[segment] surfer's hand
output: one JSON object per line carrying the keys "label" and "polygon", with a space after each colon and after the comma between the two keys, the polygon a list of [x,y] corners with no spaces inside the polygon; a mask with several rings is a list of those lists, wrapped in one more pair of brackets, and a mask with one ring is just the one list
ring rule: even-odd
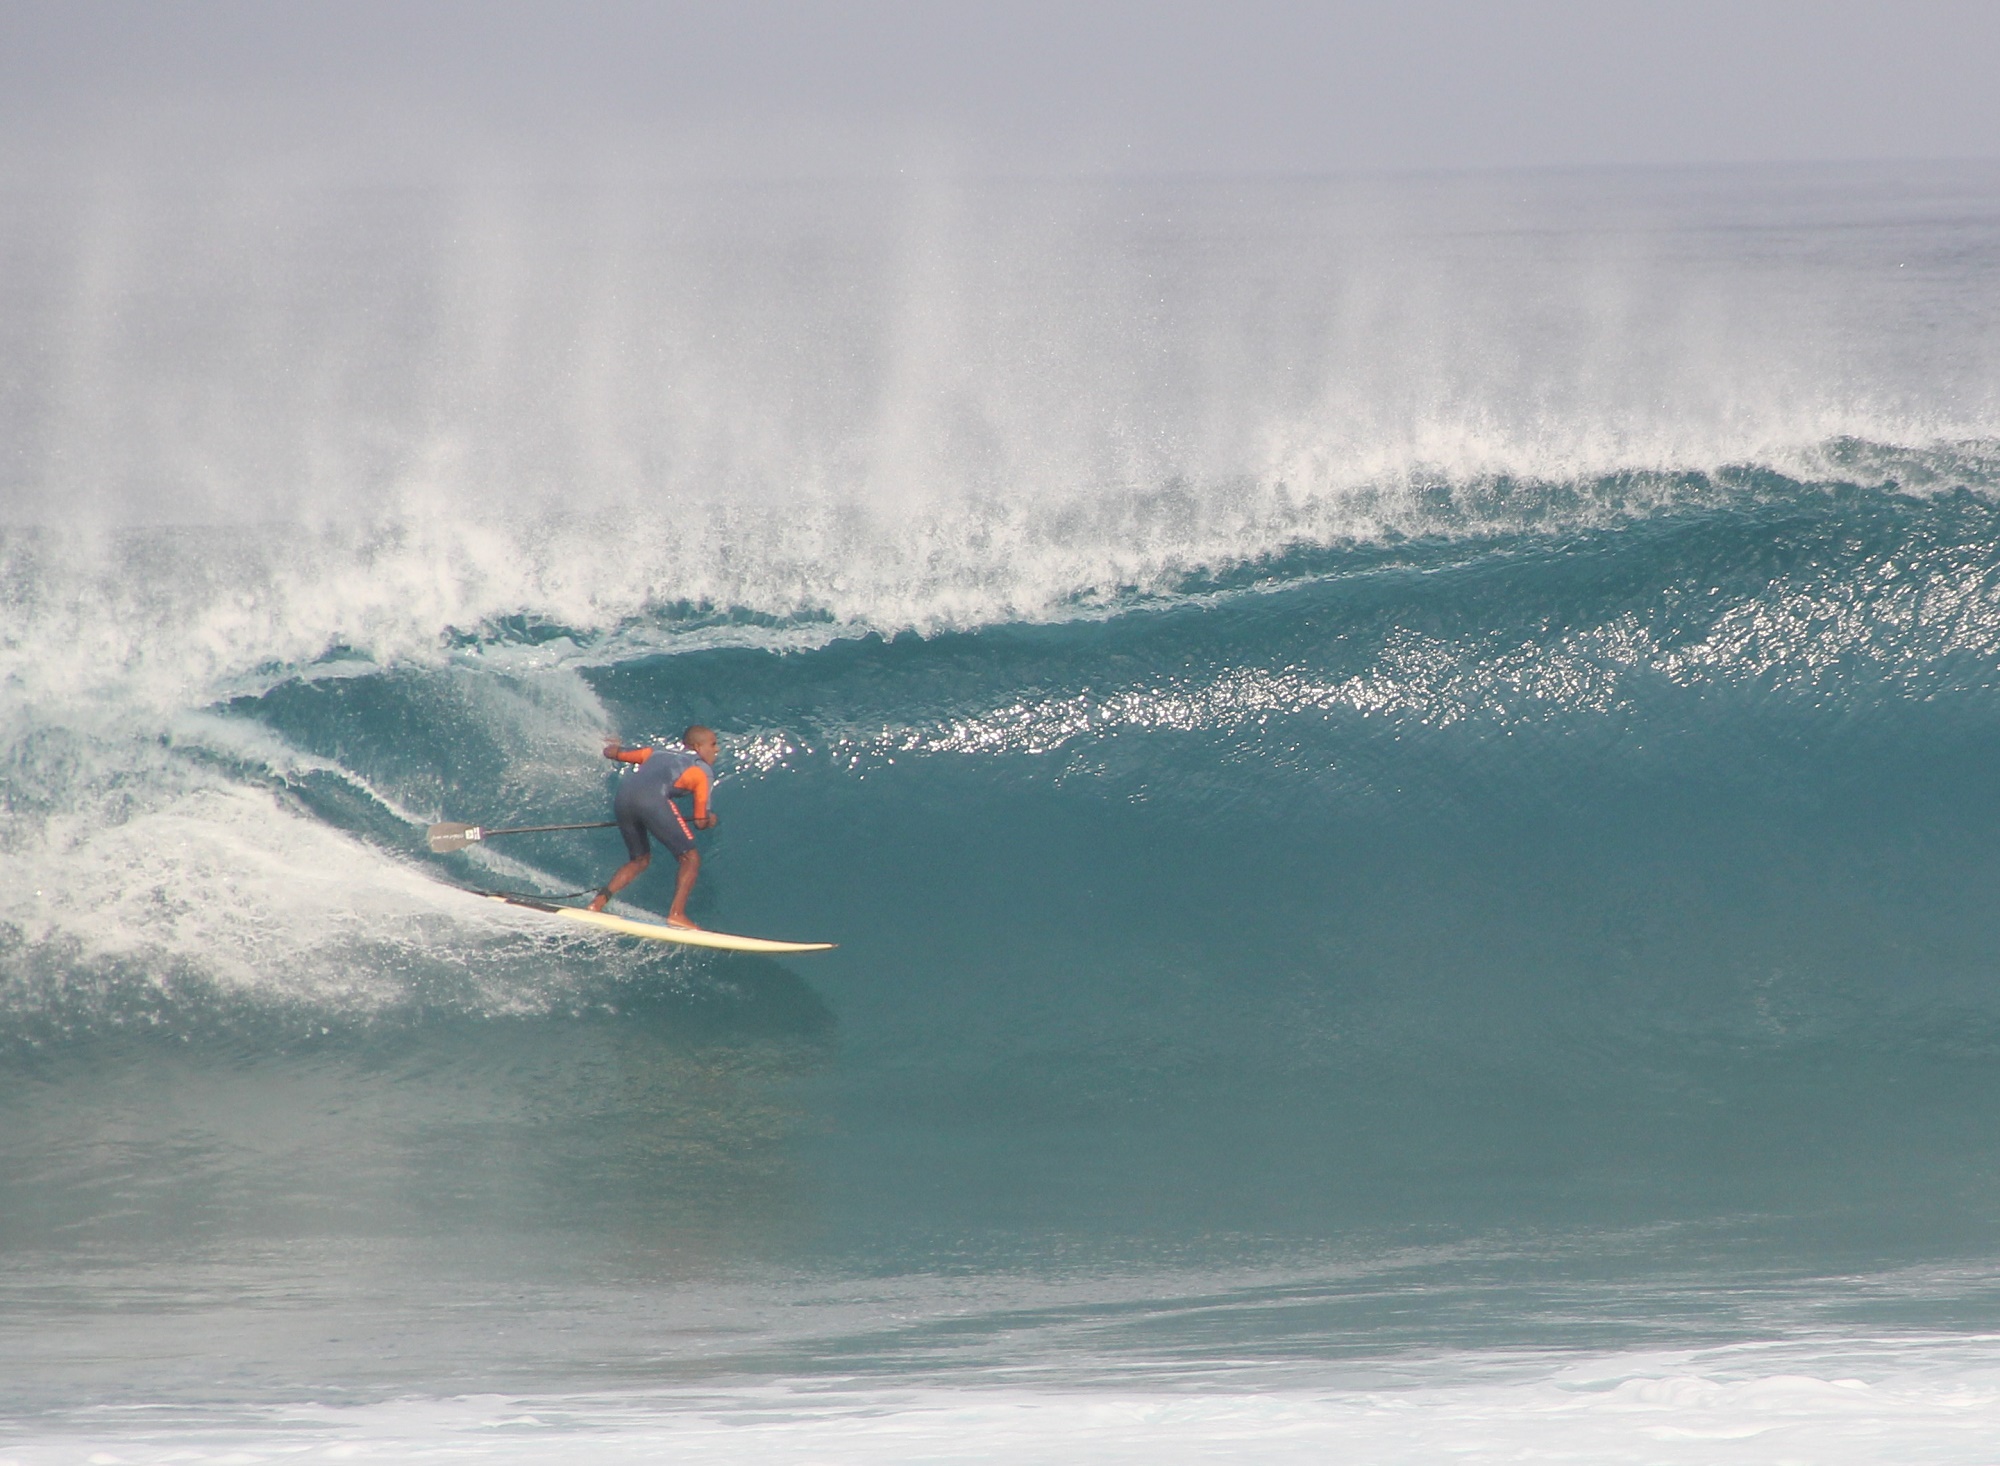
{"label": "surfer's hand", "polygon": [[615,759],[623,750],[622,746],[617,740],[606,740],[602,755],[608,759]]}
{"label": "surfer's hand", "polygon": [[695,823],[698,828],[705,829],[712,829],[718,824],[717,816],[711,812],[696,819]]}

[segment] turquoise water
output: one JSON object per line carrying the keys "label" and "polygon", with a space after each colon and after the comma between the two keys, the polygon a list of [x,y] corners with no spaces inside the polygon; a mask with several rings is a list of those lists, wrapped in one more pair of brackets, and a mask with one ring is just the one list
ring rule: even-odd
{"label": "turquoise water", "polygon": [[[3,560],[6,892],[0,898],[0,1454],[26,1461],[296,1451],[601,1458],[665,1449],[944,1459],[970,1439],[1021,1459],[1363,1451],[1367,1458],[1725,1460],[1787,1441],[1811,1459],[1969,1459],[1993,1424],[2000,964],[2000,521],[1992,323],[2000,196],[1977,171],[1839,174],[1415,184],[742,201],[686,217],[664,204],[605,246],[601,295],[560,223],[492,237],[528,264],[499,283],[456,267],[427,201],[321,200],[329,242],[296,215],[245,302],[187,248],[203,227],[257,258],[233,203],[167,198],[117,237],[128,263],[89,298],[59,265],[88,211],[50,203],[9,242],[45,293],[12,327],[70,365],[5,390],[19,454]],[[422,826],[605,819],[604,735],[660,741],[699,720],[725,748],[695,919],[840,948],[783,961],[663,950],[568,931],[459,889],[576,890],[617,866],[615,831],[543,835],[432,857]],[[512,356],[535,333],[597,348],[560,375]],[[625,909],[665,910],[657,867]],[[545,420],[511,410],[553,381]]]}

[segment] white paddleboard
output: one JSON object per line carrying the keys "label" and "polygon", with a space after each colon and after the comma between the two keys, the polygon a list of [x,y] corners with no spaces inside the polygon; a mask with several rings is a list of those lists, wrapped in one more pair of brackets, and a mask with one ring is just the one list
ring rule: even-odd
{"label": "white paddleboard", "polygon": [[477,893],[507,904],[551,915],[603,930],[645,939],[745,953],[792,953],[832,949],[837,944],[788,942],[741,936],[705,930],[687,930],[656,922],[639,921],[603,912],[591,912],[580,908],[550,904],[521,897],[482,892]]}

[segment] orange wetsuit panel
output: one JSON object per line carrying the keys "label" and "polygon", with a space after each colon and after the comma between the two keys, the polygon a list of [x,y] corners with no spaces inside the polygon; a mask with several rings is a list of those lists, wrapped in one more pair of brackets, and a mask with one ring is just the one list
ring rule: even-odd
{"label": "orange wetsuit panel", "polygon": [[686,790],[692,792],[694,817],[697,823],[707,816],[710,793],[710,780],[707,768],[700,762],[696,762],[686,769],[675,781],[672,787],[677,790]]}

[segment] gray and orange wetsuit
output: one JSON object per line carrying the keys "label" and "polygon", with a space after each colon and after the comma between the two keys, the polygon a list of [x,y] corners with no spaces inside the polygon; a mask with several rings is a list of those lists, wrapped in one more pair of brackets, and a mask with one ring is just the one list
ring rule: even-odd
{"label": "gray and orange wetsuit", "polygon": [[670,750],[637,748],[610,755],[618,761],[639,766],[621,779],[614,800],[614,814],[632,860],[650,857],[649,835],[660,840],[677,858],[696,849],[693,828],[675,801],[676,794],[691,795],[694,821],[707,816],[711,789],[710,769],[697,753],[684,747]]}

